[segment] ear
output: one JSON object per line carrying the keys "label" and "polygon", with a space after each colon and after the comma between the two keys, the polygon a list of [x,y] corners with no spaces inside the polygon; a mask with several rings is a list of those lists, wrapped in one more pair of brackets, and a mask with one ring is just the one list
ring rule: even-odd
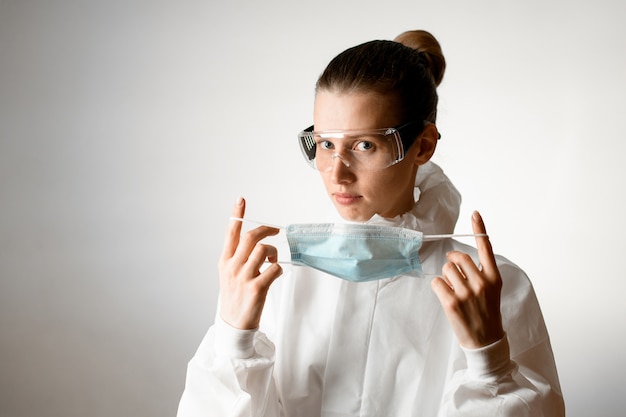
{"label": "ear", "polygon": [[422,165],[430,160],[436,148],[437,142],[440,136],[435,124],[429,123],[424,129],[413,146],[414,147],[418,148],[415,155],[414,163],[417,165]]}

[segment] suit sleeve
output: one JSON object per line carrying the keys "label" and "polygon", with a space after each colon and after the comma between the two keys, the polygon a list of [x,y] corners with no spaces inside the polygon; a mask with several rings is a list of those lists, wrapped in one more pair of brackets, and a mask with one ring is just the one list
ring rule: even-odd
{"label": "suit sleeve", "polygon": [[275,356],[274,344],[259,330],[242,331],[231,327],[217,317],[215,324],[211,327],[188,365],[186,384],[178,409],[177,417],[206,417],[213,416],[236,417],[279,417],[281,412],[272,376]]}
{"label": "suit sleeve", "polygon": [[501,309],[506,336],[493,344],[479,349],[463,349],[456,343],[452,350],[448,379],[441,406],[439,416],[473,416],[558,417],[565,416],[565,409],[549,337],[540,308],[530,281],[522,271],[508,262],[501,262],[499,268],[503,278],[503,289]]}

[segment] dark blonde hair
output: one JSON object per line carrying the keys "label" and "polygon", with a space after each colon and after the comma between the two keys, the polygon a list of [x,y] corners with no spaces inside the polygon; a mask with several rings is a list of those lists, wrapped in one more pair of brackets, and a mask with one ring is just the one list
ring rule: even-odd
{"label": "dark blonde hair", "polygon": [[399,100],[401,114],[405,122],[416,120],[436,121],[438,96],[436,89],[441,82],[445,71],[445,60],[439,44],[431,33],[421,30],[403,32],[394,41],[382,40],[371,41],[348,49],[336,56],[328,65],[317,81],[316,91],[324,90],[336,92],[365,92],[372,91],[387,95],[395,95]]}

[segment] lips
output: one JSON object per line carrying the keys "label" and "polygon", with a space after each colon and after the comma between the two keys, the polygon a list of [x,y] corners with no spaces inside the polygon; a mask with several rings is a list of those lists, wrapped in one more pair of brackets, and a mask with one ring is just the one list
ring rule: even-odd
{"label": "lips", "polygon": [[345,205],[350,205],[355,203],[359,201],[362,197],[362,196],[354,194],[348,193],[333,193],[333,196],[335,200],[338,204]]}

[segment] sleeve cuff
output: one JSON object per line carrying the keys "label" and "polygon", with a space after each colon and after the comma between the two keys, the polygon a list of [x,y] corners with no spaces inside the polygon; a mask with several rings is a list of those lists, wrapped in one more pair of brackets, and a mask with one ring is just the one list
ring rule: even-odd
{"label": "sleeve cuff", "polygon": [[508,340],[506,335],[501,339],[484,347],[476,349],[469,349],[461,347],[466,357],[468,369],[468,375],[471,379],[480,380],[491,380],[495,381],[510,373],[515,367],[514,363],[511,361]]}
{"label": "sleeve cuff", "polygon": [[237,329],[231,326],[217,316],[215,324],[215,345],[216,355],[236,359],[246,359],[251,358],[254,354],[254,338],[258,329],[246,330]]}

